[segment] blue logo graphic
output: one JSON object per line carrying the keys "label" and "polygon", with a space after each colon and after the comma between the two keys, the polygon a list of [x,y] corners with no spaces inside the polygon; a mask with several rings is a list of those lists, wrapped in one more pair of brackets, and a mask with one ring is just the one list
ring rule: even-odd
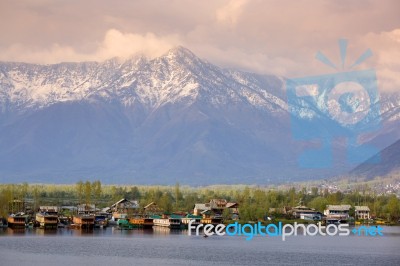
{"label": "blue logo graphic", "polygon": [[[305,148],[299,158],[299,167],[310,168],[327,168],[332,166],[333,160],[333,144],[334,140],[346,139],[346,162],[350,164],[358,164],[375,155],[373,163],[379,162],[379,150],[374,147],[361,143],[359,138],[366,134],[378,130],[381,125],[379,98],[375,69],[368,70],[340,72],[334,74],[288,79],[286,84],[289,113],[290,113],[293,138],[300,141],[308,142],[311,147]],[[347,50],[347,40],[341,39],[339,43],[342,70],[344,69]],[[315,58],[338,71],[338,67],[319,51]],[[368,49],[351,65],[350,69],[358,65],[371,56],[372,52]]]}
{"label": "blue logo graphic", "polygon": [[383,228],[380,226],[360,226],[360,227],[352,229],[351,232],[355,235],[362,236],[360,235],[371,236],[383,236]]}
{"label": "blue logo graphic", "polygon": [[203,231],[204,236],[210,236],[214,235],[221,236],[227,235],[228,236],[245,236],[247,240],[252,240],[255,236],[270,237],[280,237],[284,242],[288,237],[301,235],[306,236],[321,236],[325,237],[338,236],[348,236],[352,233],[359,236],[383,236],[383,228],[379,226],[361,226],[350,230],[349,224],[329,224],[325,226],[319,222],[316,224],[305,224],[294,222],[294,224],[284,224],[280,222],[277,224],[272,224],[264,225],[260,222],[253,224],[240,224],[237,222],[226,225],[222,224],[215,225],[211,224],[200,224],[194,225],[195,220],[191,220],[188,225],[188,236],[192,235],[192,229],[197,237],[200,235],[200,230]]}

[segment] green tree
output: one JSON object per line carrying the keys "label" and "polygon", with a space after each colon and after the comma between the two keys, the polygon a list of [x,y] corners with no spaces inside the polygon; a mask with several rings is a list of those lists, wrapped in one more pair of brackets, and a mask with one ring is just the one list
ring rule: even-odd
{"label": "green tree", "polygon": [[395,195],[391,195],[386,206],[386,210],[388,214],[389,217],[388,218],[392,221],[398,221],[398,220],[400,217],[400,205],[399,200]]}
{"label": "green tree", "polygon": [[23,200],[28,196],[28,192],[29,186],[27,182],[25,182],[21,184],[20,187],[20,199]]}
{"label": "green tree", "polygon": [[298,202],[297,199],[296,191],[294,187],[292,187],[288,192],[288,198],[290,201],[289,200],[288,205],[293,206],[293,207],[297,205]]}
{"label": "green tree", "polygon": [[92,184],[93,195],[96,202],[95,203],[100,200],[102,192],[102,186],[100,181],[98,179],[96,182],[95,180]]}
{"label": "green tree", "polygon": [[180,206],[180,202],[182,199],[182,193],[180,191],[180,186],[178,182],[175,185],[174,191],[175,193],[174,198],[175,196],[175,207],[177,210]]}
{"label": "green tree", "polygon": [[327,199],[323,197],[319,196],[313,199],[309,202],[309,207],[316,209],[318,211],[323,212],[327,205],[329,204]]}
{"label": "green tree", "polygon": [[137,186],[132,186],[134,187],[131,187],[128,193],[128,198],[129,198],[133,200],[140,200],[141,198],[141,194]]}
{"label": "green tree", "polygon": [[86,181],[84,185],[84,190],[85,202],[86,204],[90,204],[91,200],[91,195],[92,187],[90,181]]}
{"label": "green tree", "polygon": [[35,186],[32,191],[32,193],[34,204],[34,209],[35,211],[39,208],[40,204],[40,195],[38,186]]}
{"label": "green tree", "polygon": [[84,202],[83,201],[84,195],[84,183],[81,181],[80,181],[76,183],[76,190],[79,204],[80,203]]}
{"label": "green tree", "polygon": [[171,194],[168,192],[164,192],[160,198],[159,199],[157,203],[157,204],[163,211],[168,213],[172,212],[173,208],[172,207],[173,198]]}

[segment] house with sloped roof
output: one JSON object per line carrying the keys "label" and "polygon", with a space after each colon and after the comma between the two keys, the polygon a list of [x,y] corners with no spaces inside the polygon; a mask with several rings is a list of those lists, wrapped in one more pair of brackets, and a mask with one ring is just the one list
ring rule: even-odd
{"label": "house with sloped roof", "polygon": [[349,213],[351,206],[349,205],[327,205],[325,211],[324,209],[324,214],[328,223],[334,223],[347,222],[349,218]]}
{"label": "house with sloped roof", "polygon": [[319,212],[314,209],[301,205],[299,206],[297,206],[290,209],[289,213],[292,217],[296,219],[311,220],[321,220],[322,218],[322,213]]}
{"label": "house with sloped roof", "polygon": [[137,200],[128,200],[124,198],[115,203],[110,207],[112,211],[112,219],[116,221],[120,219],[124,219],[131,215],[135,214],[135,213],[139,212],[139,204]]}
{"label": "house with sloped roof", "polygon": [[206,203],[196,203],[194,207],[193,214],[196,215],[200,215],[209,217],[210,216],[222,216],[224,210],[228,209],[232,215],[232,219],[237,219],[239,214],[238,207],[238,203],[233,202],[229,202],[225,199],[211,199],[210,202]]}
{"label": "house with sloped roof", "polygon": [[144,210],[144,214],[148,216],[161,215],[163,211],[158,206],[155,202],[152,202],[148,204],[143,208]]}
{"label": "house with sloped roof", "polygon": [[200,214],[204,211],[211,211],[211,207],[210,207],[209,203],[196,203],[194,207],[194,209],[193,214],[196,215],[202,215]]}
{"label": "house with sloped roof", "polygon": [[95,205],[93,204],[81,204],[77,205],[77,213],[80,214],[94,214],[96,211]]}
{"label": "house with sloped roof", "polygon": [[127,211],[131,209],[137,209],[139,208],[139,204],[137,200],[128,200],[124,198],[111,205],[111,209],[114,211],[123,211],[121,212]]}

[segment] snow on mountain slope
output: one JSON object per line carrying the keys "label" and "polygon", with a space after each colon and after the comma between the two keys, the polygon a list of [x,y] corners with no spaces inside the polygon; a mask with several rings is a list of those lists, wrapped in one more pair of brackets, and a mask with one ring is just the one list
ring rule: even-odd
{"label": "snow on mountain slope", "polygon": [[[261,75],[229,69],[222,69],[196,57],[192,52],[182,47],[177,47],[160,57],[152,59],[139,56],[124,60],[116,58],[101,62],[63,63],[52,65],[40,65],[21,63],[0,63],[0,151],[0,181],[46,181],[55,179],[61,182],[74,181],[85,176],[94,176],[102,179],[106,182],[112,178],[113,182],[172,183],[177,181],[195,184],[224,183],[259,183],[331,176],[348,170],[341,164],[333,169],[316,170],[300,169],[297,163],[298,156],[307,144],[293,140],[284,85],[286,79],[270,75]],[[399,139],[399,97],[383,95],[381,103],[385,127],[379,134],[369,136],[367,140],[382,146],[388,141]],[[328,130],[317,123],[315,130]]]}
{"label": "snow on mountain slope", "polygon": [[[150,60],[143,57],[132,58],[125,61],[113,59],[100,63],[95,62],[75,63],[64,63],[53,65],[38,65],[19,63],[3,63],[0,68],[1,102],[9,104],[13,108],[19,109],[30,108],[43,108],[58,102],[88,100],[96,98],[100,98],[104,100],[117,99],[126,105],[131,105],[139,101],[151,110],[167,103],[185,102],[189,104],[199,97],[200,90],[202,90],[202,96],[210,99],[213,103],[218,104],[245,99],[254,106],[270,107],[270,102],[285,110],[284,101],[262,89],[252,80],[248,80],[251,76],[244,73],[231,71],[224,71],[198,58],[188,50],[181,46],[170,51],[164,56]],[[277,79],[273,85],[282,86]]]}

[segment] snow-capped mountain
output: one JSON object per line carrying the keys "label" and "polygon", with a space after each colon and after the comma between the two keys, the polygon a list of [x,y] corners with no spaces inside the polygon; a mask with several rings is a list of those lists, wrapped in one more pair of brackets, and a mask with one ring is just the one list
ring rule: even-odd
{"label": "snow-capped mountain", "polygon": [[[341,162],[333,169],[312,170],[298,168],[297,159],[302,149],[309,144],[293,140],[284,86],[285,79],[270,75],[261,75],[228,69],[222,69],[196,57],[193,53],[182,47],[178,47],[153,60],[138,56],[126,60],[114,59],[102,62],[64,63],[52,65],[40,65],[20,63],[0,63],[0,181],[43,181],[72,182],[82,178],[99,178],[106,182],[169,183],[179,181],[183,183],[201,184],[218,183],[259,183],[294,180],[300,178],[317,178],[347,171]],[[368,135],[364,141],[371,142],[381,148],[399,138],[400,95],[383,95],[381,102],[384,126],[380,132]],[[324,130],[323,126],[316,130]]]}
{"label": "snow-capped mountain", "polygon": [[[213,104],[217,105],[225,103],[230,100],[237,101],[244,99],[252,105],[269,108],[274,104],[273,110],[285,109],[285,102],[264,89],[260,89],[258,80],[250,75],[233,71],[225,71],[201,60],[182,46],[171,50],[164,56],[150,60],[143,57],[132,58],[126,61],[112,59],[102,63],[93,62],[77,63],[63,63],[55,65],[37,65],[18,63],[1,63],[0,81],[2,106],[13,110],[35,108],[44,108],[54,104],[62,102],[88,100],[119,101],[126,106],[140,104],[150,111],[169,103],[173,104],[180,103],[191,104],[201,97],[208,97]],[[281,80],[271,76],[271,82],[278,84]]]}

